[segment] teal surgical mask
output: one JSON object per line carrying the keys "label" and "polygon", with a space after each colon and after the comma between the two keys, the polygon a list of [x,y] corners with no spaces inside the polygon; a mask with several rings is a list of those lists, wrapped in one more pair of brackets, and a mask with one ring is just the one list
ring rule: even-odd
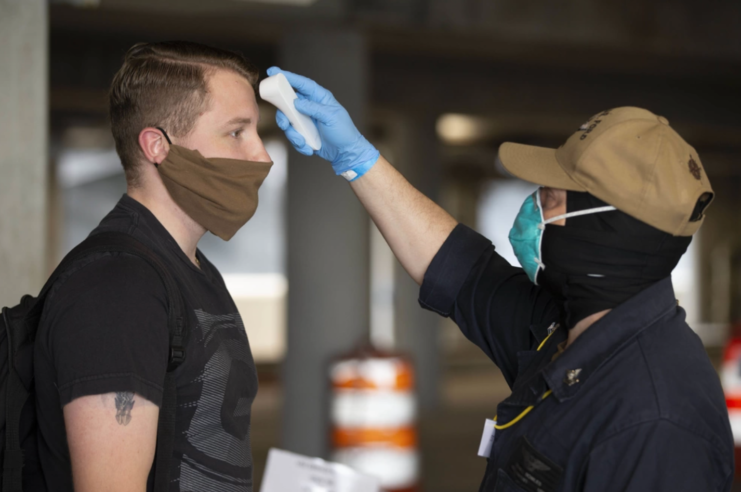
{"label": "teal surgical mask", "polygon": [[527,197],[518,214],[509,235],[509,239],[518,260],[531,281],[537,285],[537,273],[546,267],[542,261],[541,249],[543,234],[547,224],[571,217],[616,210],[614,206],[608,206],[572,212],[551,218],[546,221],[543,216],[539,189]]}

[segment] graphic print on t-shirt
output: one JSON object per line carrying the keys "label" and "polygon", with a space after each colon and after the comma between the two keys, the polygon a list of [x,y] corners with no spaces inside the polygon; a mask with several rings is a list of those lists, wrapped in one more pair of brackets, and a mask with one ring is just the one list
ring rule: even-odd
{"label": "graphic print on t-shirt", "polygon": [[195,310],[198,326],[192,333],[210,356],[202,372],[192,383],[201,384],[202,388],[191,422],[185,433],[186,440],[199,456],[189,456],[187,450],[183,455],[180,470],[180,492],[202,491],[250,492],[252,488],[251,479],[237,477],[251,477],[252,460],[250,451],[249,430],[251,407],[254,391],[252,359],[243,323],[238,313],[223,315],[212,315],[201,310]]}

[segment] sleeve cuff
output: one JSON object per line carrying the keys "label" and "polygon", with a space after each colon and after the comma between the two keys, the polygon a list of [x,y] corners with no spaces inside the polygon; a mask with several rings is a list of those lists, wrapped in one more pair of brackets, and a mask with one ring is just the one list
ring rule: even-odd
{"label": "sleeve cuff", "polygon": [[111,374],[77,379],[78,380],[59,386],[60,402],[63,406],[80,397],[117,392],[132,392],[140,395],[144,398],[158,406],[162,403],[163,388],[140,377],[134,374]]}
{"label": "sleeve cuff", "polygon": [[430,264],[425,274],[423,283],[420,290],[419,302],[422,307],[447,317],[451,314],[458,294],[468,277],[471,270],[482,255],[488,250],[493,248],[491,241],[464,225],[458,224],[448,237]]}

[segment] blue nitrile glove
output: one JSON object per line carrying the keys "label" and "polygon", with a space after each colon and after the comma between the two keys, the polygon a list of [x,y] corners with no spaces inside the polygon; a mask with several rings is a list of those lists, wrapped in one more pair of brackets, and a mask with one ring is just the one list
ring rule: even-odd
{"label": "blue nitrile glove", "polygon": [[298,97],[294,102],[296,109],[314,120],[321,138],[322,145],[320,151],[315,151],[307,145],[303,136],[294,129],[283,112],[278,110],[276,116],[277,123],[297,151],[305,155],[316,154],[330,162],[336,174],[345,177],[348,181],[352,181],[364,175],[377,161],[380,156],[379,151],[359,132],[345,108],[341,106],[330,92],[310,79],[272,66],[267,72],[269,76],[279,73],[283,73],[292,87],[296,90]]}

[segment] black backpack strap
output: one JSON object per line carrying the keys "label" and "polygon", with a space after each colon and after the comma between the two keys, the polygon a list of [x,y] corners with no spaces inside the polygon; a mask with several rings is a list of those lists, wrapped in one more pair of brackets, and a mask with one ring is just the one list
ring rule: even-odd
{"label": "black backpack strap", "polygon": [[165,376],[163,397],[158,420],[157,443],[155,459],[155,469],[154,492],[165,492],[169,491],[170,485],[170,479],[171,459],[173,451],[175,432],[176,410],[177,403],[175,379],[173,371],[168,371]]}
{"label": "black backpack strap", "polygon": [[8,370],[5,391],[5,440],[5,448],[4,452],[2,490],[4,492],[22,492],[22,479],[23,457],[20,439],[20,421],[22,410],[30,394],[21,381],[19,376],[12,363],[14,351],[14,340],[7,308],[2,308],[2,315],[6,331],[8,351]]}
{"label": "black backpack strap", "polygon": [[120,232],[111,231],[98,233],[89,237],[68,254],[46,283],[40,294],[35,308],[39,314],[45,298],[54,283],[75,261],[96,253],[115,252],[131,254],[143,259],[157,272],[165,286],[168,302],[169,358],[158,422],[157,443],[155,462],[155,492],[165,492],[169,490],[170,474],[170,463],[172,455],[175,431],[175,418],[177,401],[174,371],[185,359],[185,317],[183,300],[178,286],[159,256],[148,247],[130,235]]}

